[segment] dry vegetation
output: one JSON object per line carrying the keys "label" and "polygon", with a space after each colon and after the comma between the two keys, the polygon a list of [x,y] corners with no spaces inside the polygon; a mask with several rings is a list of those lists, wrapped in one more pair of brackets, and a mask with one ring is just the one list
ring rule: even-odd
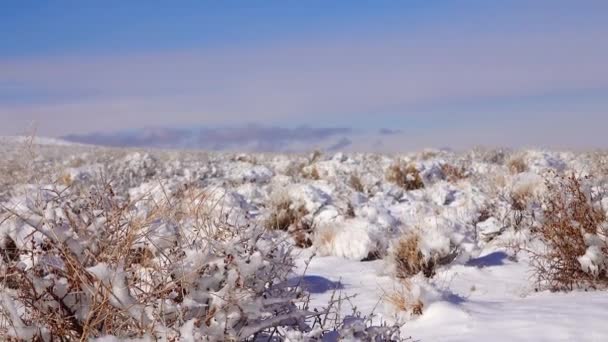
{"label": "dry vegetation", "polygon": [[302,173],[302,177],[307,178],[305,179],[317,180],[321,179],[321,177],[318,170],[316,166],[313,165],[308,172],[303,169]]}
{"label": "dry vegetation", "polygon": [[289,232],[294,239],[296,246],[302,248],[306,248],[312,246],[312,235],[314,228],[311,222],[305,218],[308,212],[303,205],[296,205],[286,194],[279,194],[271,201],[270,208],[270,213],[264,224],[265,227],[272,230],[277,230]]}
{"label": "dry vegetation", "polygon": [[[540,226],[535,232],[536,236],[546,245],[545,253],[533,253],[533,265],[539,287],[546,287],[552,290],[572,290],[576,288],[590,288],[603,287],[608,284],[608,279],[605,261],[608,257],[608,245],[606,241],[608,234],[608,228],[605,210],[597,205],[584,190],[581,180],[573,176],[557,176],[557,182],[548,182],[549,194],[544,204],[544,220]],[[587,254],[590,258],[589,265],[584,266],[580,259]]]}
{"label": "dry vegetation", "polygon": [[[258,291],[250,274],[244,274],[234,262],[257,251],[267,253],[253,246],[225,246],[247,230],[240,232],[227,224],[213,230],[223,230],[224,240],[218,239],[219,234],[208,235],[209,231],[198,231],[193,225],[189,238],[174,231],[176,225],[199,219],[190,212],[181,213],[181,222],[173,221],[175,216],[168,205],[155,205],[143,216],[133,216],[132,210],[136,203],[122,201],[114,195],[110,185],[105,185],[88,193],[70,197],[58,192],[46,203],[39,202],[26,214],[7,209],[11,216],[7,218],[33,226],[31,248],[17,250],[15,242],[9,237],[4,238],[6,275],[5,284],[14,303],[7,302],[8,297],[4,298],[3,307],[14,331],[21,330],[21,338],[46,339],[50,336],[84,340],[94,336],[112,335],[122,337],[152,336],[179,337],[179,328],[191,318],[198,318],[199,325],[205,325],[210,329],[216,324],[221,324],[225,338],[232,339],[250,333],[236,322],[223,324],[224,315],[247,303],[234,301],[242,291]],[[269,270],[261,265],[255,275],[279,276],[290,264],[285,253]],[[205,251],[219,260],[210,262],[192,262],[184,251]],[[205,309],[201,311],[181,304],[192,291],[199,292],[197,301],[203,300]],[[19,265],[18,259],[29,258],[34,262],[34,268],[24,269]],[[208,285],[204,296],[195,284],[205,278]],[[220,280],[233,271],[238,277],[226,283],[228,279]],[[58,208],[64,214],[58,217],[48,211],[52,208]],[[224,294],[217,298],[208,295],[223,289]],[[261,234],[250,231],[253,238],[260,238]],[[166,330],[161,333],[159,321]],[[42,221],[36,221],[35,217],[42,217]],[[16,316],[18,307],[21,314]]]}
{"label": "dry vegetation", "polygon": [[451,164],[442,164],[441,166],[441,170],[446,180],[453,183],[457,182],[463,179],[467,178],[467,173],[465,168],[463,167],[458,167]]}
{"label": "dry vegetation", "polygon": [[528,171],[528,167],[527,163],[523,154],[515,154],[510,157],[507,161],[507,166],[509,170],[513,173],[522,173]]}
{"label": "dry vegetation", "polygon": [[[17,206],[0,208],[0,224],[12,227],[0,238],[0,333],[20,340],[52,340],[61,336],[65,340],[85,340],[110,334],[119,338],[151,337],[152,339],[180,340],[188,329],[197,340],[254,340],[284,338],[290,330],[309,333],[311,328],[323,326],[321,335],[346,328],[336,314],[332,324],[327,323],[328,311],[309,312],[308,294],[298,286],[285,285],[295,268],[290,249],[315,246],[332,256],[338,248],[350,248],[348,238],[352,221],[361,224],[362,235],[388,221],[381,253],[373,249],[364,260],[385,258],[402,288],[386,294],[383,299],[398,310],[419,316],[423,311],[422,301],[413,295],[411,281],[434,277],[438,266],[452,262],[459,253],[449,237],[442,247],[430,244],[424,228],[399,236],[398,227],[408,227],[407,218],[399,217],[391,221],[392,207],[374,207],[373,197],[397,205],[400,200],[387,195],[388,191],[404,193],[383,179],[408,191],[426,188],[420,170],[415,165],[396,162],[384,170],[381,166],[365,174],[366,187],[361,179],[361,169],[334,172],[330,163],[316,164],[323,156],[318,152],[283,166],[283,178],[291,177],[292,182],[332,187],[324,206],[348,223],[336,229],[335,222],[318,221],[303,205],[309,198],[297,203],[283,192],[266,203],[267,196],[280,187],[269,181],[255,185],[268,191],[241,222],[230,219],[233,208],[218,208],[210,189],[222,175],[214,167],[177,191],[167,189],[162,199],[132,198],[128,190],[155,179],[162,172],[164,179],[172,178],[158,165],[166,162],[143,153],[134,163],[141,163],[143,171],[108,167],[116,178],[111,182],[104,179],[87,180],[73,179],[69,173],[55,173],[55,184],[43,190],[36,188],[25,210]],[[510,233],[526,234],[526,243],[539,242],[544,249],[529,249],[539,289],[572,290],[576,288],[593,289],[608,286],[608,223],[603,209],[586,188],[584,179],[557,176],[547,181],[547,191],[543,198],[533,186],[510,187],[529,169],[523,154],[511,155],[505,165],[492,165],[501,172],[482,175],[467,164],[468,169],[459,166],[462,159],[441,162],[442,178],[428,175],[437,170],[423,169],[427,189],[421,192],[421,202],[439,185],[456,189],[485,176],[492,189],[465,220],[475,230],[475,243],[489,243],[510,228]],[[33,181],[35,166],[0,164],[0,173],[9,179],[0,179],[0,187]],[[491,239],[478,240],[477,226],[493,217],[502,225],[491,231]],[[232,159],[241,162],[266,166],[263,158],[238,156]],[[422,203],[421,209],[411,216],[428,214],[423,210],[431,205],[434,215],[440,215],[441,204]],[[505,155],[502,151],[486,155],[494,163],[504,163]],[[396,337],[393,326],[381,332]],[[239,181],[229,185],[230,192],[240,185]]]}
{"label": "dry vegetation", "polygon": [[398,278],[405,279],[409,278],[421,272],[427,277],[432,277],[435,273],[436,260],[433,258],[426,258],[421,251],[419,246],[420,238],[417,234],[412,233],[401,238],[398,242],[394,252],[393,257],[396,267],[396,275]]}
{"label": "dry vegetation", "polygon": [[388,168],[386,175],[386,180],[395,184],[399,186],[408,191],[413,190],[424,188],[424,184],[421,177],[420,173],[417,168],[413,165],[408,165],[406,166],[401,163],[395,163]]}
{"label": "dry vegetation", "polygon": [[[143,198],[129,202],[116,195],[109,183],[89,187],[85,193],[58,189],[41,190],[25,211],[4,207],[3,221],[9,220],[31,231],[18,240],[6,234],[1,241],[2,270],[0,308],[0,334],[19,340],[83,340],[110,335],[121,339],[145,337],[175,341],[185,338],[232,341],[284,338],[284,333],[291,330],[310,332],[310,325],[320,328],[315,334],[319,338],[333,331],[340,336],[371,337],[387,335],[398,340],[399,327],[375,327],[362,318],[363,329],[353,330],[336,318],[328,317],[341,298],[332,299],[327,309],[308,312],[308,296],[299,286],[285,286],[294,266],[289,245],[273,237],[270,231],[250,226],[235,226],[221,214],[215,216],[207,192],[189,189],[167,197],[167,202]],[[294,218],[278,220],[293,222]],[[24,262],[33,266],[24,268]]]}
{"label": "dry vegetation", "polygon": [[365,192],[365,188],[363,184],[359,175],[355,174],[354,174],[350,176],[349,181],[349,185],[355,190],[361,193],[363,193]]}
{"label": "dry vegetation", "polygon": [[408,313],[414,316],[419,316],[423,314],[424,305],[422,301],[413,294],[412,284],[409,280],[405,279],[401,281],[401,286],[394,290],[384,294],[383,300],[394,308],[398,312]]}

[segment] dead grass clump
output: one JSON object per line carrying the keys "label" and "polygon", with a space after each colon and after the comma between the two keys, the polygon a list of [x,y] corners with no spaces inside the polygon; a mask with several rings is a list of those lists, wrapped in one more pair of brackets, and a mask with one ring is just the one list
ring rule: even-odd
{"label": "dead grass clump", "polygon": [[517,191],[509,193],[509,198],[511,207],[512,219],[512,225],[517,229],[521,228],[522,225],[527,216],[535,213],[532,211],[528,210],[532,198],[530,193],[523,191]]}
{"label": "dead grass clump", "polygon": [[312,246],[312,236],[314,229],[312,222],[306,218],[308,212],[303,205],[297,205],[287,196],[279,196],[271,205],[271,211],[269,216],[265,222],[265,227],[271,230],[278,230],[288,232],[293,237],[295,245],[300,248],[307,248]]}
{"label": "dead grass clump", "polygon": [[452,183],[454,183],[466,178],[467,178],[467,174],[465,168],[463,167],[457,167],[451,164],[444,164],[441,166],[441,170],[446,180]]}
{"label": "dead grass clump", "polygon": [[496,210],[494,205],[490,203],[484,206],[480,209],[474,222],[475,225],[479,223],[484,222],[494,216],[494,211]]}
{"label": "dead grass clump", "polygon": [[314,245],[317,246],[322,255],[331,255],[330,251],[332,250],[334,242],[336,238],[336,231],[333,226],[327,225],[321,225],[314,233]]}
{"label": "dead grass clump", "polygon": [[529,170],[527,163],[523,154],[518,154],[510,157],[507,162],[507,166],[511,173],[521,173],[525,172]]}
{"label": "dead grass clump", "polygon": [[407,280],[403,280],[400,288],[384,294],[383,299],[386,303],[390,304],[397,312],[403,312],[408,313],[414,316],[418,316],[422,315],[424,306],[423,302],[413,294],[411,281]]}
{"label": "dead grass clump", "polygon": [[[552,184],[547,181],[548,195],[544,203],[544,220],[535,231],[536,236],[543,242],[547,249],[541,253],[532,252],[532,262],[539,287],[546,287],[553,291],[564,290],[571,290],[581,287],[589,287],[594,288],[608,285],[606,266],[603,262],[608,256],[608,249],[605,211],[594,204],[591,198],[585,194],[581,181],[573,175],[557,177],[557,182]],[[587,257],[589,249],[593,251],[591,259]],[[600,260],[591,260],[597,256]]]}
{"label": "dead grass clump", "polygon": [[511,206],[512,210],[521,211],[525,211],[534,199],[534,194],[532,188],[528,186],[529,187],[521,187],[513,191],[509,194]]}
{"label": "dead grass clump", "polygon": [[57,183],[66,186],[70,186],[73,184],[73,180],[70,174],[66,172],[67,173],[62,173],[57,180]]}
{"label": "dead grass clump", "polygon": [[323,155],[323,153],[319,150],[314,150],[311,155],[310,158],[310,162],[311,164],[319,160],[320,160]]}
{"label": "dead grass clump", "polygon": [[350,176],[349,181],[349,185],[355,190],[359,192],[364,193],[365,191],[365,189],[360,177],[358,175],[354,174]]}
{"label": "dead grass clump", "polygon": [[388,168],[386,175],[386,180],[390,182],[394,183],[408,191],[413,190],[424,188],[424,184],[421,177],[420,173],[414,165],[405,166],[400,163],[395,163]]}
{"label": "dead grass clump", "polygon": [[421,272],[427,277],[432,277],[435,273],[435,260],[431,258],[432,259],[427,260],[419,248],[420,239],[417,234],[410,234],[400,239],[393,254],[394,261],[396,265],[396,276],[399,278],[406,279]]}
{"label": "dead grass clump", "polygon": [[353,204],[349,201],[347,204],[346,213],[345,211],[345,216],[348,218],[352,218],[356,217],[356,213]]}
{"label": "dead grass clump", "polygon": [[435,158],[439,155],[439,152],[434,150],[425,150],[421,152],[420,157],[423,160],[429,160]]}
{"label": "dead grass clump", "polygon": [[296,225],[301,222],[302,218],[309,213],[303,205],[297,206],[293,203],[289,197],[286,196],[275,201],[271,206],[271,210],[270,215],[266,221],[265,226],[272,230],[288,231],[292,225]]}
{"label": "dead grass clump", "polygon": [[295,245],[300,248],[306,248],[311,247],[313,243],[312,239],[312,235],[314,231],[314,227],[311,221],[307,219],[300,219],[293,227],[290,231],[294,239]]}
{"label": "dead grass clump", "polygon": [[303,173],[303,170],[306,165],[305,163],[301,162],[291,162],[285,171],[285,175],[286,175],[295,179],[302,177]]}
{"label": "dead grass clump", "polygon": [[321,177],[318,170],[316,166],[312,166],[312,168],[307,172],[303,170],[302,175],[303,177],[308,179],[317,180],[321,179]]}

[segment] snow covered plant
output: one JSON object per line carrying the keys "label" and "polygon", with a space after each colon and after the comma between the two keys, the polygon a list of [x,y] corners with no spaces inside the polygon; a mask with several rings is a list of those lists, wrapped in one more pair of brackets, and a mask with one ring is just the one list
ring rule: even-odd
{"label": "snow covered plant", "polygon": [[115,196],[109,185],[78,193],[52,187],[39,189],[5,204],[0,222],[2,270],[0,307],[7,323],[0,327],[0,335],[26,340],[34,339],[49,340],[55,337],[80,340],[110,335],[122,338],[146,337],[154,339],[240,340],[257,336],[280,326],[304,331],[307,311],[298,309],[296,302],[304,295],[299,289],[283,286],[293,266],[289,248],[266,232],[253,227],[222,226],[222,239],[210,238],[203,232],[196,232],[188,212],[172,213],[170,207],[156,203],[137,211],[135,204]]}
{"label": "snow covered plant", "polygon": [[398,338],[399,328],[374,326],[361,317],[344,318],[327,324],[330,309],[308,310],[308,296],[301,287],[290,282],[294,269],[290,246],[276,232],[257,228],[250,224],[236,225],[234,220],[221,221],[205,208],[207,196],[192,195],[192,189],[162,201],[141,198],[130,201],[117,196],[109,184],[92,184],[88,188],[30,187],[23,194],[2,205],[0,221],[0,294],[0,335],[17,340],[83,340],[99,338],[142,338],[150,340],[219,341],[286,339],[299,340],[356,338],[386,341]]}
{"label": "snow covered plant", "polygon": [[535,271],[539,287],[547,287],[552,290],[570,290],[581,287],[588,288],[605,287],[608,283],[608,223],[605,211],[584,185],[585,181],[572,176],[556,176],[547,181],[548,192],[544,205],[543,219],[535,234],[544,244],[544,248],[541,253],[533,251],[532,265]]}
{"label": "snow covered plant", "polygon": [[295,245],[301,248],[306,248],[312,246],[312,240],[311,235],[314,229],[311,219],[307,217],[309,213],[305,206],[292,200],[286,192],[277,192],[271,199],[269,205],[269,213],[263,225],[271,230],[286,231],[292,235]]}
{"label": "snow covered plant", "polygon": [[433,277],[437,266],[451,262],[457,255],[458,251],[457,247],[453,246],[448,237],[429,231],[427,235],[422,235],[418,232],[409,232],[403,235],[391,248],[391,253],[395,276],[401,279],[407,279],[420,273],[428,278]]}
{"label": "snow covered plant", "polygon": [[386,174],[386,180],[399,186],[407,190],[415,190],[419,189],[424,188],[424,184],[419,171],[414,165],[404,165],[398,162],[389,167]]}

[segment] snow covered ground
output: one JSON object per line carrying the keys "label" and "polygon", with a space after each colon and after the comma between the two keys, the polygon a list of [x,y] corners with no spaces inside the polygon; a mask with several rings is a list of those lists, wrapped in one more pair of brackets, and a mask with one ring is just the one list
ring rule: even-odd
{"label": "snow covered ground", "polygon": [[[608,208],[608,196],[604,196],[608,178],[608,154],[599,152],[582,153],[529,150],[524,151],[478,150],[459,153],[435,150],[399,155],[363,154],[254,154],[124,150],[81,146],[36,145],[31,158],[17,152],[20,141],[12,141],[3,147],[4,175],[0,199],[3,203],[2,215],[6,218],[14,211],[27,211],[34,189],[55,187],[62,193],[82,191],[104,179],[112,184],[113,192],[132,202],[135,214],[149,212],[151,204],[181,198],[194,188],[204,192],[208,216],[221,218],[235,226],[255,225],[271,230],[294,246],[295,268],[288,273],[289,282],[300,286],[311,295],[310,306],[322,308],[338,296],[354,296],[340,302],[339,311],[344,317],[354,311],[371,318],[375,324],[401,324],[401,336],[423,341],[608,341],[608,297],[602,289],[580,288],[570,292],[551,292],[536,282],[528,252],[517,247],[538,245],[532,232],[542,222],[543,200],[547,193],[547,180],[556,175],[573,173],[580,177],[590,176],[587,189],[604,208]],[[421,259],[433,263],[432,271],[400,277],[398,259],[400,244],[408,236],[416,236]],[[11,238],[20,250],[28,249],[28,223],[0,219],[0,233]],[[176,228],[158,228],[163,241],[185,229],[178,224]],[[412,306],[400,307],[389,299],[397,296],[420,306],[419,313]],[[601,271],[606,265],[590,257],[580,265],[597,265]],[[158,256],[165,248],[162,243],[151,252]],[[290,340],[304,339],[304,335],[290,334]],[[22,255],[25,269],[29,260]]]}

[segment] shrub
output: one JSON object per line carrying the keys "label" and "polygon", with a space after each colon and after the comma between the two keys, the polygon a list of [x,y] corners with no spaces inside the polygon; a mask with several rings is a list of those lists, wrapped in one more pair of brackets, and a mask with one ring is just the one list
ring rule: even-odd
{"label": "shrub", "polygon": [[414,165],[405,166],[400,163],[396,163],[391,165],[387,171],[386,178],[387,181],[394,183],[408,191],[413,190],[424,188],[424,184],[421,177],[419,172]]}
{"label": "shrub", "polygon": [[412,283],[406,279],[401,281],[400,286],[392,291],[384,294],[383,297],[384,302],[389,303],[396,312],[409,314],[413,316],[419,316],[423,314],[424,303],[414,293]]}
{"label": "shrub", "polygon": [[528,216],[534,215],[534,211],[528,209],[531,201],[532,201],[532,195],[530,192],[522,191],[514,191],[509,194],[509,198],[508,198],[512,215],[510,222],[515,229],[520,229],[522,226],[526,218],[530,218],[526,222],[530,225],[533,223],[529,222],[535,218]]}
{"label": "shrub", "polygon": [[544,202],[543,220],[534,234],[544,243],[545,248],[543,252],[539,253],[532,251],[532,262],[539,287],[546,287],[552,290],[570,290],[580,287],[595,287],[608,285],[607,267],[606,262],[608,258],[608,245],[606,241],[608,234],[608,227],[605,213],[584,191],[580,180],[573,175],[556,177],[556,182],[547,182],[548,195]]}
{"label": "shrub", "polygon": [[513,155],[508,159],[507,164],[508,169],[513,173],[522,173],[528,171],[528,166],[526,162],[525,157],[523,154],[516,154],[518,155]]}
{"label": "shrub", "polygon": [[314,180],[318,180],[321,178],[317,168],[315,167],[317,166],[313,166],[309,173],[304,175],[305,177],[306,178]]}
{"label": "shrub", "polygon": [[502,149],[489,149],[480,147],[476,147],[472,152],[473,158],[477,158],[482,161],[486,163],[501,165],[504,164],[506,157],[506,152]]}
{"label": "shrub", "polygon": [[350,176],[349,180],[349,184],[352,188],[358,192],[364,193],[365,191],[365,189],[363,184],[359,176],[355,174],[354,174]]}
{"label": "shrub", "polygon": [[349,218],[353,218],[357,216],[356,215],[355,209],[352,203],[349,201],[347,204],[346,212],[345,213],[345,217]]}
{"label": "shrub", "polygon": [[379,236],[370,232],[370,224],[367,220],[358,218],[343,220],[338,220],[319,225],[315,230],[313,243],[316,248],[318,255],[325,256],[331,255],[346,258],[351,260],[366,261],[374,260],[380,258],[385,252],[386,248]]}
{"label": "shrub", "polygon": [[443,174],[446,180],[453,183],[466,178],[467,177],[466,170],[462,167],[457,167],[451,164],[442,164],[441,167],[442,174]]}
{"label": "shrub", "polygon": [[270,211],[269,217],[266,221],[265,226],[270,229],[275,230],[288,231],[293,226],[301,222],[302,218],[308,214],[306,208],[302,205],[298,206],[286,195],[279,195],[273,199],[269,207]]}
{"label": "shrub", "polygon": [[307,218],[308,212],[303,205],[296,205],[287,195],[279,195],[271,202],[270,209],[270,213],[264,224],[268,229],[289,232],[293,238],[296,246],[302,248],[307,248],[312,246],[312,235],[314,227],[311,221]]}
{"label": "shrub", "polygon": [[289,248],[265,230],[250,226],[235,226],[213,220],[226,233],[221,240],[197,229],[189,212],[182,213],[176,221],[169,205],[127,202],[115,196],[108,185],[81,194],[60,189],[32,195],[25,208],[6,208],[5,216],[0,221],[17,229],[8,231],[2,242],[2,269],[5,276],[1,284],[0,312],[9,324],[0,328],[0,334],[22,340],[48,340],[56,338],[86,340],[107,335],[123,338],[144,337],[173,340],[184,338],[222,340],[243,340],[269,333],[279,326],[289,329],[304,329],[309,313],[296,306],[304,294],[298,289],[282,285],[293,270],[293,262]]}
{"label": "shrub", "polygon": [[319,150],[315,150],[311,153],[310,158],[310,162],[311,164],[319,160],[320,160],[323,155],[323,153]]}
{"label": "shrub", "polygon": [[392,260],[394,264],[396,277],[402,279],[406,279],[421,273],[428,278],[435,276],[436,268],[440,265],[450,264],[458,255],[459,248],[451,242],[449,238],[438,231],[429,230],[424,232],[424,239],[434,240],[432,248],[427,244],[422,243],[422,236],[417,232],[413,232],[407,233],[401,237],[391,249]]}
{"label": "shrub", "polygon": [[416,234],[410,234],[401,238],[398,242],[395,250],[393,254],[393,258],[396,266],[396,276],[399,278],[406,279],[421,272],[427,277],[432,277],[435,273],[435,269],[436,263],[434,258],[426,258],[420,249],[420,237]]}

